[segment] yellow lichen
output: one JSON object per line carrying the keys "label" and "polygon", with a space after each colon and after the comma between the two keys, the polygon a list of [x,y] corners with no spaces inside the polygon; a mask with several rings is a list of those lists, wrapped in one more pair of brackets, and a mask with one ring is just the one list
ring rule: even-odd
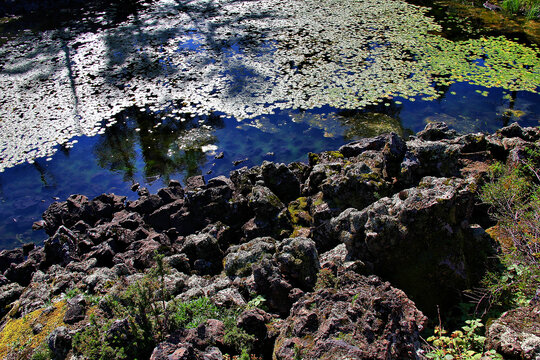
{"label": "yellow lichen", "polygon": [[[60,326],[65,326],[63,320],[66,310],[66,301],[62,300],[53,304],[53,311],[45,311],[45,309],[36,310],[28,314],[21,318],[16,319],[14,318],[7,320],[0,332],[0,358],[4,359],[11,355],[19,354],[18,358],[28,358],[33,351],[44,342],[50,333],[56,328]],[[33,333],[33,326],[40,324],[44,327],[36,334]]]}

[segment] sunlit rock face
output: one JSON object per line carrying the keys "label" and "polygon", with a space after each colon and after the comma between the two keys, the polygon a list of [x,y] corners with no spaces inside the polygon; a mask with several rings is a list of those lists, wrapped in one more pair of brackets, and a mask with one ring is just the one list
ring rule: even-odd
{"label": "sunlit rock face", "polygon": [[181,103],[182,111],[202,115],[217,111],[241,120],[286,109],[309,109],[326,105],[344,109],[359,109],[392,96],[435,98],[443,92],[435,87],[458,81],[467,81],[487,87],[496,86],[514,90],[534,91],[539,82],[538,51],[501,38],[453,42],[431,34],[440,28],[432,19],[425,16],[426,9],[395,0],[317,1],[264,0],[255,2],[222,0],[218,1],[201,0],[184,3],[168,0],[160,0],[140,9],[116,26],[105,26],[93,32],[67,26],[39,33],[26,32],[0,47],[0,143],[1,159],[0,170],[38,157],[52,154],[56,144],[71,145],[72,136],[102,133],[108,119],[129,106],[147,107],[150,111],[182,120],[175,108]]}

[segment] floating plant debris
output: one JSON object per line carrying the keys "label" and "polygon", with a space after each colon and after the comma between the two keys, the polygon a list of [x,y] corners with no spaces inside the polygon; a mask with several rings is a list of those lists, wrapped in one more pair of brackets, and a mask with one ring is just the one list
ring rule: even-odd
{"label": "floating plant debris", "polygon": [[[0,132],[1,170],[38,157],[51,156],[57,144],[67,144],[73,136],[102,134],[106,121],[123,109],[133,106],[158,114],[180,101],[184,112],[202,116],[218,111],[239,120],[252,119],[286,109],[310,109],[327,105],[341,109],[359,109],[380,103],[392,96],[430,100],[440,96],[437,86],[466,81],[476,85],[535,92],[539,83],[538,49],[526,47],[505,38],[484,38],[459,42],[454,42],[432,34],[442,28],[426,15],[427,9],[395,0],[318,1],[260,0],[255,8],[250,2],[197,0],[185,3],[168,0],[160,0],[115,27],[92,32],[64,28],[37,33],[27,32],[9,41],[0,48]],[[253,126],[264,127],[265,120],[261,117]],[[170,113],[178,121],[184,121],[180,114]],[[206,139],[196,146],[208,146]]]}

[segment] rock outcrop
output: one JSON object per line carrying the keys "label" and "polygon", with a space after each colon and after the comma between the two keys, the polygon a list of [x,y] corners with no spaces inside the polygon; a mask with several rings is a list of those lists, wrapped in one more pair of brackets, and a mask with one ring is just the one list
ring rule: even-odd
{"label": "rock outcrop", "polygon": [[[204,297],[220,308],[236,308],[237,341],[249,339],[256,353],[284,360],[298,356],[309,359],[345,357],[367,359],[416,358],[419,349],[418,334],[425,321],[421,311],[433,315],[436,304],[446,309],[461,300],[461,291],[475,285],[488,267],[494,244],[482,227],[492,225],[476,199],[476,191],[484,180],[490,162],[512,160],[524,155],[523,148],[540,139],[540,130],[512,125],[492,135],[476,134],[458,135],[443,124],[432,124],[408,141],[393,133],[344,145],[339,150],[308,155],[309,163],[278,164],[267,162],[250,169],[245,167],[207,181],[201,175],[187,180],[184,187],[176,180],[153,195],[139,187],[139,199],[127,202],[125,197],[106,193],[91,200],[80,194],[52,204],[35,227],[44,227],[49,237],[42,246],[0,252],[0,313],[6,320],[26,315],[73,290],[101,300],[97,309],[81,295],[70,299],[62,316],[64,328],[55,330],[48,344],[56,354],[74,353],[67,340],[90,325],[90,314],[105,317],[113,334],[144,319],[115,318],[114,307],[104,300],[105,295],[141,281],[144,272],[156,265],[157,253],[169,271],[159,283],[177,304]],[[233,352],[230,335],[224,336],[219,319],[208,319],[195,329],[180,329],[160,336],[147,355],[152,358],[221,358],[223,354]],[[504,352],[508,325],[503,317],[490,332],[490,345]],[[530,353],[530,340],[523,340],[519,351],[522,357]],[[250,301],[264,299],[265,312]],[[519,333],[513,339],[524,339]]]}

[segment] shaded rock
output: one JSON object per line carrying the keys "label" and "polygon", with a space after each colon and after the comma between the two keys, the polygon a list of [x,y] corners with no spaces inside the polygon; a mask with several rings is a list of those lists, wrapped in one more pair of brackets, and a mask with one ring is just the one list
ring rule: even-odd
{"label": "shaded rock", "polygon": [[15,301],[20,297],[23,292],[24,288],[16,283],[11,283],[0,286],[0,317],[3,317],[9,310],[9,305]]}
{"label": "shaded rock", "polygon": [[300,182],[293,172],[284,164],[277,164],[265,161],[261,167],[263,179],[265,184],[273,193],[277,195],[280,200],[284,202],[289,202],[299,197],[300,193]]}
{"label": "shaded rock", "polygon": [[258,341],[264,340],[268,336],[268,331],[266,325],[273,317],[260,308],[254,308],[252,309],[247,309],[241,313],[237,320],[237,326],[245,331],[249,334],[255,336]]}
{"label": "shaded rock", "polygon": [[506,359],[516,359],[535,360],[540,359],[540,306],[534,306],[522,307],[508,311],[490,325],[486,335],[486,344],[489,349],[494,349]]}
{"label": "shaded rock", "polygon": [[78,239],[77,235],[61,224],[58,228],[55,234],[44,242],[44,253],[45,255],[44,264],[41,265],[49,266],[53,264],[59,264],[66,265],[76,259],[78,259]]}
{"label": "shaded rock", "polygon": [[417,352],[421,346],[420,335],[425,319],[423,315],[406,296],[402,291],[394,288],[374,276],[368,278],[350,272],[339,274],[340,282],[336,289],[321,289],[314,293],[307,293],[295,303],[288,318],[283,322],[274,352],[274,359],[295,359],[299,357],[305,359],[343,359],[347,358],[364,359],[418,359]]}
{"label": "shaded rock", "polygon": [[423,179],[418,187],[404,190],[390,198],[384,198],[360,211],[349,208],[331,221],[331,226],[341,242],[345,243],[352,260],[357,259],[373,264],[376,272],[404,290],[415,300],[424,311],[435,312],[434,308],[426,309],[427,304],[438,304],[444,307],[452,304],[461,289],[469,288],[480,280],[487,266],[488,258],[493,250],[488,236],[469,225],[471,218],[475,195],[473,189],[467,181],[456,179],[434,178],[428,177]]}
{"label": "shaded rock", "polygon": [[56,359],[64,359],[70,350],[72,345],[72,336],[69,330],[65,327],[61,326],[53,330],[49,336],[47,342],[48,346],[55,356]]}
{"label": "shaded rock", "polygon": [[125,205],[126,196],[120,196],[113,194],[101,194],[92,200],[90,203],[92,214],[96,219],[110,219],[113,214],[124,209]]}
{"label": "shaded rock", "polygon": [[128,251],[130,250],[134,251],[129,256],[133,265],[136,269],[141,270],[151,267],[155,262],[155,254],[161,249],[162,245],[154,239],[147,239],[143,240],[140,240],[133,243],[128,247]]}
{"label": "shaded rock", "polygon": [[131,333],[131,329],[129,323],[128,318],[124,318],[122,319],[118,319],[113,322],[107,331],[105,338],[111,343],[121,344],[132,339],[133,337]]}
{"label": "shaded rock", "polygon": [[59,226],[64,224],[64,218],[69,223],[68,219],[69,217],[69,212],[67,202],[53,202],[47,209],[43,214],[42,217],[44,221],[44,228],[47,234],[51,236],[55,233]]}
{"label": "shaded rock", "polygon": [[278,266],[269,259],[263,259],[252,267],[253,271],[255,290],[256,288],[257,293],[263,295],[266,299],[266,305],[272,310],[284,315],[288,314],[289,310],[296,299],[290,297],[292,294],[293,287],[283,276]]}
{"label": "shaded rock", "polygon": [[115,253],[111,246],[110,242],[105,242],[91,248],[90,252],[86,255],[85,259],[89,259],[94,258],[97,260],[97,266],[104,267],[113,267],[113,260]]}
{"label": "shaded rock", "polygon": [[182,273],[189,274],[191,269],[189,261],[189,259],[186,254],[174,254],[170,256],[165,258],[164,257],[164,262],[168,263],[171,267],[177,270]]}
{"label": "shaded rock", "polygon": [[[208,234],[201,233],[192,235],[186,237],[180,249],[180,252],[185,253],[189,259],[191,267],[195,269],[195,263],[199,261],[199,270],[206,274],[213,273],[221,271],[223,255],[216,238]],[[204,264],[200,261],[205,260]]]}
{"label": "shaded rock", "polygon": [[251,192],[252,188],[255,184],[258,179],[262,179],[261,171],[260,167],[256,167],[250,168],[244,167],[230,172],[230,179],[234,184],[237,191],[242,195],[247,196]]}
{"label": "shaded rock", "polygon": [[72,298],[67,301],[67,309],[63,319],[64,322],[68,324],[73,324],[84,319],[86,311],[86,301],[81,293],[80,294]]}
{"label": "shaded rock", "polygon": [[174,202],[178,200],[182,200],[184,196],[184,192],[181,186],[177,185],[179,186],[171,186],[164,188],[159,189],[157,193],[157,194],[161,199],[164,204],[168,204]]}
{"label": "shaded rock", "polygon": [[133,211],[138,213],[142,215],[149,215],[163,205],[163,201],[161,197],[157,195],[151,195],[143,196],[136,200],[128,203],[127,208],[129,211]]}
{"label": "shaded rock", "polygon": [[10,268],[4,273],[5,277],[11,281],[16,282],[23,286],[27,286],[30,282],[34,273],[38,268],[39,264],[35,260],[31,258],[20,264],[11,264]]}
{"label": "shaded rock", "polygon": [[178,199],[164,205],[152,213],[148,217],[148,224],[158,231],[168,229],[172,226],[171,216],[179,211],[184,205],[184,200]]}
{"label": "shaded rock", "polygon": [[22,249],[20,248],[16,248],[18,249],[8,250],[4,250],[0,251],[0,273],[2,273],[9,268],[11,264],[19,264],[23,262],[24,260],[24,254]]}

